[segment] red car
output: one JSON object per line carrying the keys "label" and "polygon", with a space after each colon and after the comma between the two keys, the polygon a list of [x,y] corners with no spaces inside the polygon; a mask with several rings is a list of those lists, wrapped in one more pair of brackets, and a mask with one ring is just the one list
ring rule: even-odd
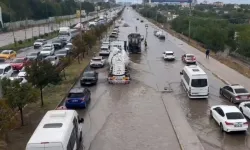
{"label": "red car", "polygon": [[11,63],[11,67],[12,65],[13,70],[17,70],[18,71],[22,69],[27,61],[27,58],[25,57],[19,57],[15,58]]}

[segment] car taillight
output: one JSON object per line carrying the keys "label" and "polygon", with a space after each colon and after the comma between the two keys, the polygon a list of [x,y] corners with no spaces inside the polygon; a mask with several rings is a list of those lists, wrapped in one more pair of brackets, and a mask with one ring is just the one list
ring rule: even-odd
{"label": "car taillight", "polygon": [[196,57],[192,57],[192,60],[195,61],[196,59]]}
{"label": "car taillight", "polygon": [[250,95],[248,95],[247,98],[250,99]]}
{"label": "car taillight", "polygon": [[228,125],[233,125],[235,124],[225,121],[225,124]]}
{"label": "car taillight", "polygon": [[237,101],[239,99],[242,97],[240,96],[237,96],[235,97]]}
{"label": "car taillight", "polygon": [[242,124],[247,125],[248,125],[248,122],[245,122]]}

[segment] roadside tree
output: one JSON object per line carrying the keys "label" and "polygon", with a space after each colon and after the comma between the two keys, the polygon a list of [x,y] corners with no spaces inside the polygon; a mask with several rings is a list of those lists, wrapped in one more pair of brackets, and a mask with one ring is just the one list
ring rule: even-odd
{"label": "roadside tree", "polygon": [[58,70],[56,66],[54,66],[48,61],[33,61],[32,63],[27,66],[25,66],[25,70],[27,74],[26,78],[29,83],[38,88],[39,88],[40,92],[41,102],[41,106],[45,105],[44,104],[43,99],[43,88],[44,88],[49,84],[55,84],[59,83],[62,79],[60,75],[60,70]]}
{"label": "roadside tree", "polygon": [[90,49],[90,51],[96,42],[97,38],[97,37],[90,32],[86,32],[88,33],[84,34],[83,39],[87,45],[88,46],[87,51],[87,55],[88,53],[88,49]]}
{"label": "roadside tree", "polygon": [[86,51],[86,45],[84,39],[83,41],[83,37],[81,37],[80,35],[74,39],[73,43],[74,47],[73,51],[74,51],[75,56],[77,56],[79,65],[80,63],[80,56],[82,55],[80,55],[81,53],[84,58],[84,54]]}
{"label": "roadside tree", "polygon": [[8,105],[13,109],[19,108],[18,109],[20,113],[21,120],[21,124],[22,126],[24,125],[23,112],[23,108],[26,104],[35,102],[37,100],[38,96],[38,92],[36,88],[32,88],[34,87],[32,85],[28,83],[20,84],[20,82],[16,80],[12,81],[11,80],[10,84],[5,87],[5,89],[6,89],[4,98],[5,98]]}

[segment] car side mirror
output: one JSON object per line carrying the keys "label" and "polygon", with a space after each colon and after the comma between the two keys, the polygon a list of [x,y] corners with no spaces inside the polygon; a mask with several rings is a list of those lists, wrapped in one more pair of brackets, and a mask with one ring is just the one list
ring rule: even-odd
{"label": "car side mirror", "polygon": [[79,121],[79,123],[84,123],[84,119],[82,117]]}
{"label": "car side mirror", "polygon": [[180,72],[180,75],[183,75],[183,72]]}

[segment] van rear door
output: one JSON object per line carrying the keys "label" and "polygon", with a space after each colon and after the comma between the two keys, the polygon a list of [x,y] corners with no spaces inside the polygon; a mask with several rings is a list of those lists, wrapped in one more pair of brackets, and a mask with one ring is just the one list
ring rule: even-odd
{"label": "van rear door", "polygon": [[203,96],[208,95],[208,82],[207,78],[196,78],[198,79],[193,79],[191,80],[191,84],[190,89],[191,87],[191,95],[195,95],[200,96],[200,95]]}
{"label": "van rear door", "polygon": [[26,148],[26,150],[64,150],[63,147],[64,146],[60,143],[43,143],[39,144],[28,144]]}

